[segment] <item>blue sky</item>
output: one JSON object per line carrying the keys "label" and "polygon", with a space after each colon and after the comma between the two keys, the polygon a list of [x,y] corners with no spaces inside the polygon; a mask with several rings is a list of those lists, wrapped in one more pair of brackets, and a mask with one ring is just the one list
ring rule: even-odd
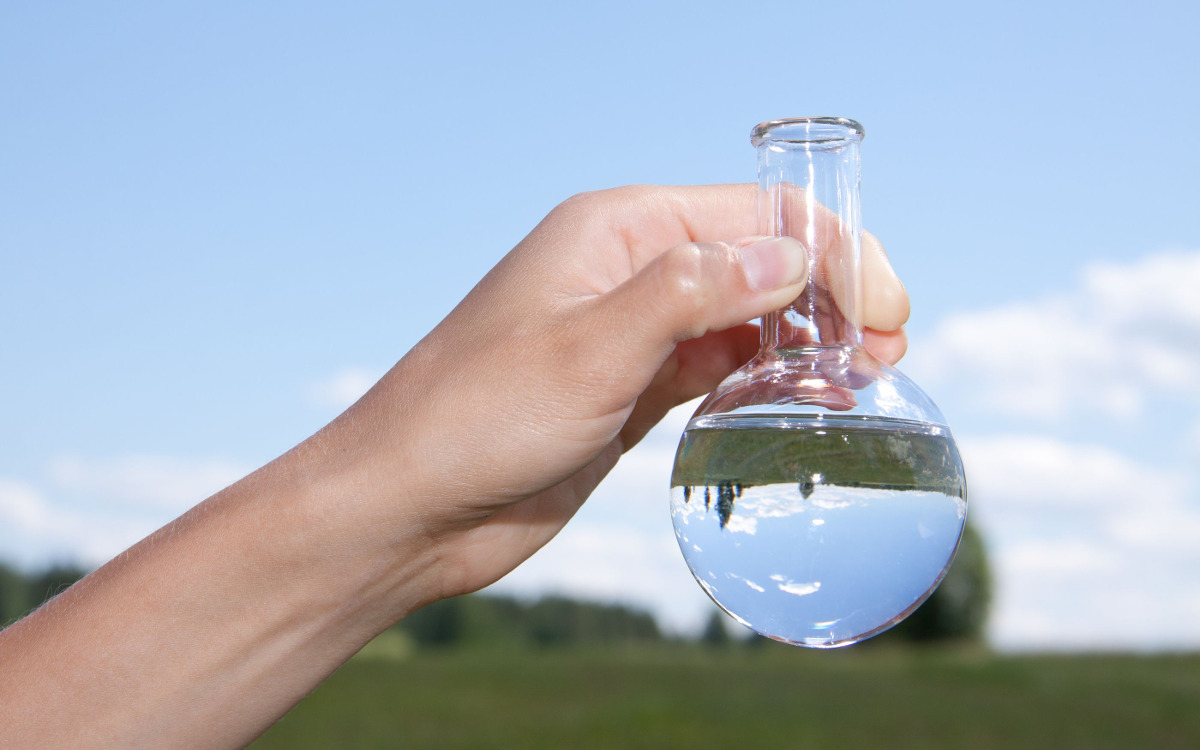
{"label": "blue sky", "polygon": [[[1200,14],[1194,3],[802,4],[758,8],[714,3],[498,4],[128,3],[9,7],[0,36],[0,556],[29,565],[72,555],[96,564],[222,485],[304,439],[410,347],[551,207],[574,192],[636,182],[699,183],[753,180],[749,129],[762,119],[811,114],[850,116],[864,123],[864,224],[883,239],[913,298],[912,355],[903,364],[944,408],[967,453],[973,516],[994,549],[1000,589],[991,637],[1002,648],[1200,647],[1200,442],[1200,406],[1193,392],[1200,363],[1200,225],[1197,140]],[[682,411],[623,466],[564,535],[501,586],[516,591],[556,590],[654,605],[665,620],[683,628],[708,606],[672,549],[665,485]],[[595,560],[606,560],[609,578],[593,579]]]}

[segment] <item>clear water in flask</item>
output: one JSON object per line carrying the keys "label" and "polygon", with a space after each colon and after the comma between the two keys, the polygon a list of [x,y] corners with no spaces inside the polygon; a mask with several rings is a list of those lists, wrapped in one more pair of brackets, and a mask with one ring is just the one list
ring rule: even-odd
{"label": "clear water in flask", "polygon": [[682,437],[672,478],[671,515],[681,551],[696,580],[715,602],[738,621],[761,634],[783,642],[820,648],[848,645],[878,633],[901,621],[934,591],[953,559],[966,518],[966,487],[961,461],[948,429],[927,423],[869,417],[839,417],[825,414],[819,417],[715,415],[694,418]]}

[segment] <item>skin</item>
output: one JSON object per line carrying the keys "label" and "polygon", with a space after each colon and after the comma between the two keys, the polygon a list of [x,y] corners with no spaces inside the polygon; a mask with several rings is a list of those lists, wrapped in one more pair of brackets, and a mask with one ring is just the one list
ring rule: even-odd
{"label": "skin", "polygon": [[[559,206],[483,279],[461,304],[356,404],[298,447],[190,510],[0,635],[0,743],[7,747],[239,747],[260,734],[375,635],[427,603],[482,588],[509,572],[557,534],[620,456],[672,407],[706,392],[755,353],[759,334],[745,322],[788,303],[800,293],[809,275],[803,249],[791,239],[754,240],[756,188],[745,185],[678,188],[632,187],[575,196]],[[864,240],[865,344],[880,358],[894,363],[904,352],[908,299],[876,239]]]}

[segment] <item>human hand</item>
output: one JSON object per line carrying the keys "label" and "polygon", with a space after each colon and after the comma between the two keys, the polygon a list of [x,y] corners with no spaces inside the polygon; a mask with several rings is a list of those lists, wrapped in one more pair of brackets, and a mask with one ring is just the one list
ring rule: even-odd
{"label": "human hand", "polygon": [[[371,529],[409,529],[420,523],[430,572],[423,601],[474,591],[505,575],[555,535],[627,449],[637,442],[672,407],[709,391],[758,350],[758,328],[745,322],[788,304],[802,291],[809,272],[803,247],[789,239],[723,241],[754,234],[756,187],[743,185],[677,188],[633,187],[580,195],[562,204],[492,270],[445,320],[335,425],[332,434],[358,447],[370,477],[360,485],[391,490],[373,497]],[[896,362],[907,346],[901,327],[908,314],[908,298],[876,239],[864,234],[863,253],[865,346],[883,361]]]}

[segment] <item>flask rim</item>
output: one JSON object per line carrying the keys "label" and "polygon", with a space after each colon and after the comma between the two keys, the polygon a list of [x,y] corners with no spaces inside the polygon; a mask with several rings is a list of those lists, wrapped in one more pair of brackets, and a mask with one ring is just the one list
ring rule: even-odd
{"label": "flask rim", "polygon": [[756,147],[765,141],[788,143],[805,143],[809,144],[854,141],[861,141],[865,134],[865,130],[859,122],[849,118],[823,117],[807,117],[785,118],[763,122],[754,127],[751,134],[751,144]]}

